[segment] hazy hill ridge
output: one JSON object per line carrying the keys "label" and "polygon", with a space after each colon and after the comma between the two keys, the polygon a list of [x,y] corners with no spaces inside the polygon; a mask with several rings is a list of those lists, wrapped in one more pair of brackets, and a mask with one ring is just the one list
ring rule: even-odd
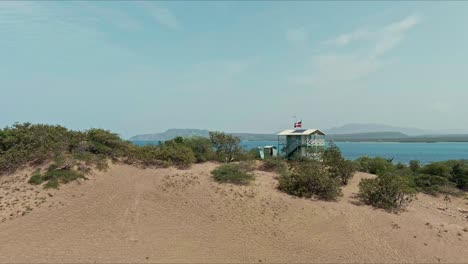
{"label": "hazy hill ridge", "polygon": [[[385,131],[366,131],[368,129],[397,129],[399,128],[389,126],[372,124],[358,129],[357,124],[350,124],[341,127],[324,130],[327,134],[326,139],[334,141],[375,142],[468,142],[468,134],[433,134],[411,135],[417,131],[426,131],[421,129],[417,129],[407,128],[406,131],[411,133],[405,133],[398,131],[387,130]],[[209,136],[209,130],[199,129],[170,129],[161,133],[137,135],[129,139],[131,141],[167,141],[179,136],[184,137],[196,136],[207,137]],[[255,141],[273,141],[277,140],[276,134],[237,133],[230,133],[236,136],[239,136],[242,140]],[[366,132],[352,132],[344,133],[347,131],[364,131]]]}
{"label": "hazy hill ridge", "polygon": [[417,128],[407,127],[398,127],[387,125],[371,123],[352,123],[341,126],[332,128],[325,130],[326,133],[331,134],[352,134],[359,133],[382,132],[399,132],[408,135],[413,136],[418,135],[433,134],[436,132]]}
{"label": "hazy hill ridge", "polygon": [[[131,141],[164,141],[172,139],[179,136],[184,137],[196,136],[205,137],[209,137],[209,130],[197,129],[170,129],[166,131],[161,133],[137,135],[129,139]],[[230,133],[239,137],[243,140],[261,141],[265,141],[276,140],[277,138],[276,134],[266,134],[244,133]]]}

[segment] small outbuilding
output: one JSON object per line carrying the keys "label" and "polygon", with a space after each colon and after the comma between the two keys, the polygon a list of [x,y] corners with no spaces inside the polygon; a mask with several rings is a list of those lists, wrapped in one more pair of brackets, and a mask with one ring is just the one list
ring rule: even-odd
{"label": "small outbuilding", "polygon": [[278,154],[278,150],[276,146],[260,146],[262,147],[258,147],[259,152],[261,159],[267,159],[265,158],[276,157]]}

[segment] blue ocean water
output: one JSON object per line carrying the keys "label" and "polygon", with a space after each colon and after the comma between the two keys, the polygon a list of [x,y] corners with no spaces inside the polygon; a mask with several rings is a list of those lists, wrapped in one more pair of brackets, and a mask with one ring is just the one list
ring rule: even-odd
{"label": "blue ocean water", "polygon": [[[409,163],[410,160],[418,160],[425,163],[455,159],[468,159],[468,143],[441,142],[437,143],[400,143],[378,142],[336,142],[336,144],[341,150],[345,158],[353,160],[362,156],[367,156],[374,157],[378,156],[391,159],[395,162]],[[278,141],[243,141],[241,144],[244,148],[249,149],[256,148],[259,146],[271,145],[276,146]],[[138,145],[153,144],[157,144],[157,142],[136,141],[134,143]]]}

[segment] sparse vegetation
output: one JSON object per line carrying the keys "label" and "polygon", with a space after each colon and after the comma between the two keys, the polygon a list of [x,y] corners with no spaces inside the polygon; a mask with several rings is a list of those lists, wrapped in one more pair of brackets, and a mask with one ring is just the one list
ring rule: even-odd
{"label": "sparse vegetation", "polygon": [[339,183],[321,163],[314,161],[301,161],[292,163],[292,174],[282,174],[279,178],[279,190],[295,196],[308,198],[312,198],[312,197],[325,200],[334,200],[342,195]]}
{"label": "sparse vegetation", "polygon": [[344,159],[342,155],[341,150],[335,144],[331,142],[328,148],[324,151],[323,156],[323,163],[329,171],[331,177],[338,180],[341,184],[346,185],[351,178],[354,174],[355,170],[354,164],[350,161]]}
{"label": "sparse vegetation", "polygon": [[411,160],[409,164],[409,167],[412,172],[418,172],[421,166],[419,161],[417,160]]}
{"label": "sparse vegetation", "polygon": [[255,179],[254,174],[250,172],[254,169],[250,165],[243,162],[238,163],[233,163],[225,164],[221,165],[212,171],[213,178],[218,182],[223,183],[229,183],[241,185],[245,185],[249,183]]}
{"label": "sparse vegetation", "polygon": [[218,160],[227,163],[235,160],[242,152],[240,145],[240,138],[232,135],[221,132],[209,132],[210,139],[212,143],[216,153]]}
{"label": "sparse vegetation", "polygon": [[395,169],[395,167],[391,160],[385,159],[380,157],[372,158],[366,156],[362,157],[361,157],[354,161],[355,164],[358,171],[367,172],[373,174],[383,174],[383,173],[391,171]]}
{"label": "sparse vegetation", "polygon": [[43,175],[40,170],[37,170],[33,173],[28,182],[34,185],[39,185],[45,182],[44,188],[58,188],[60,184],[70,182],[79,179],[86,179],[83,173],[77,171],[67,167],[61,168],[55,164],[50,165],[46,172]]}
{"label": "sparse vegetation", "polygon": [[265,159],[260,167],[261,170],[266,171],[275,172],[281,175],[286,174],[287,174],[289,170],[287,161],[283,158],[279,157],[273,157],[271,158]]}
{"label": "sparse vegetation", "polygon": [[191,137],[187,138],[183,138],[183,144],[190,148],[193,152],[198,163],[213,160],[215,159],[215,154],[213,149],[213,145],[210,139],[201,137]]}
{"label": "sparse vegetation", "polygon": [[355,161],[356,166],[360,171],[372,173],[378,175],[388,174],[404,178],[415,191],[433,195],[442,194],[446,194],[458,196],[462,194],[462,191],[468,189],[468,161],[460,160],[452,160],[440,162],[435,162],[422,166],[419,161],[415,160],[410,161],[409,166],[401,164],[394,165],[391,161],[378,157],[376,158],[362,157]]}
{"label": "sparse vegetation", "polygon": [[355,171],[354,164],[350,161],[344,159],[340,150],[335,144],[331,143],[323,153],[321,162],[308,159],[299,158],[289,162],[289,166],[284,160],[276,159],[265,160],[263,166],[264,170],[275,170],[280,174],[279,178],[279,184],[278,188],[282,191],[295,196],[310,198],[315,198],[325,200],[335,200],[342,195],[340,185],[346,185],[353,175]]}
{"label": "sparse vegetation", "polygon": [[382,208],[388,210],[399,210],[408,204],[413,198],[415,191],[403,177],[389,174],[382,174],[373,179],[363,179],[359,184],[359,196],[367,203],[375,207]]}
{"label": "sparse vegetation", "polygon": [[43,181],[44,181],[40,172],[40,170],[36,170],[32,175],[28,181],[28,183],[35,185],[38,185],[43,183]]}
{"label": "sparse vegetation", "polygon": [[191,148],[183,144],[183,139],[177,139],[169,141],[162,144],[156,148],[155,153],[155,159],[165,161],[169,163],[169,165],[173,165],[179,168],[185,169],[190,167],[190,165],[196,161],[195,155]]}
{"label": "sparse vegetation", "polygon": [[[198,137],[188,138],[178,138],[162,143],[158,146],[136,146],[129,142],[122,140],[118,135],[102,129],[92,129],[85,131],[73,131],[60,126],[24,123],[11,126],[0,130],[0,174],[11,173],[26,165],[34,166],[47,163],[52,161],[57,165],[62,162],[69,163],[70,170],[74,170],[80,173],[88,172],[93,168],[104,171],[108,166],[108,160],[125,162],[131,164],[138,164],[144,166],[176,166],[180,168],[187,168],[193,163],[217,159],[211,139]],[[218,133],[213,137],[218,139],[219,156],[226,154],[231,160],[240,150],[238,143],[238,138],[226,137],[222,136],[223,133]],[[34,177],[32,182],[38,179]]]}

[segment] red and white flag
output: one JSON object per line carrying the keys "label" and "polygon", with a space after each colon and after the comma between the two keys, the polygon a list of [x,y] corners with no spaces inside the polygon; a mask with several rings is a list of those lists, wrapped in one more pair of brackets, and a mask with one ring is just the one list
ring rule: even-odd
{"label": "red and white flag", "polygon": [[302,121],[298,121],[300,122],[295,122],[294,124],[294,128],[302,128]]}

